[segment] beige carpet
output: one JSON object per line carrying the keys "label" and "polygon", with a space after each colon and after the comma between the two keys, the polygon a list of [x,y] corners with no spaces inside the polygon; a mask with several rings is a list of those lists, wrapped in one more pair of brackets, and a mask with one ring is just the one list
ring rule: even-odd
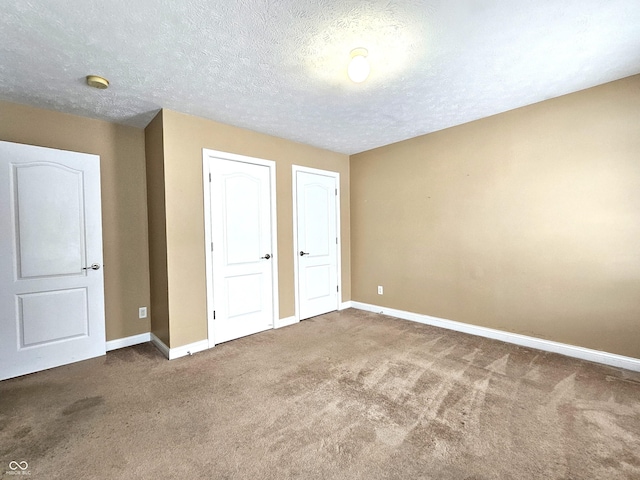
{"label": "beige carpet", "polygon": [[9,462],[27,462],[31,479],[115,479],[128,478],[161,479],[475,479],[640,479],[640,374],[612,368],[364,312],[349,310],[307,320],[297,325],[244,338],[195,355],[168,362],[150,343],[113,352],[103,357],[0,383],[0,476],[11,479]]}

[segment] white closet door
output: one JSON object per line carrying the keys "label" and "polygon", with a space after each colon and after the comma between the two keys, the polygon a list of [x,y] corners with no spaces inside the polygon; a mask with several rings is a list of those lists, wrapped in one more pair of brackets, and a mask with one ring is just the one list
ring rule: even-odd
{"label": "white closet door", "polygon": [[338,246],[337,223],[337,178],[320,174],[296,171],[296,208],[297,266],[299,318],[302,320],[338,309],[339,296],[338,287]]}
{"label": "white closet door", "polygon": [[274,310],[273,306],[274,288],[273,283],[274,251],[272,243],[271,190],[270,168],[266,166],[216,158],[211,161],[211,218],[213,246],[212,259],[213,294],[215,314],[214,327],[214,340],[216,344],[272,328],[274,323]]}

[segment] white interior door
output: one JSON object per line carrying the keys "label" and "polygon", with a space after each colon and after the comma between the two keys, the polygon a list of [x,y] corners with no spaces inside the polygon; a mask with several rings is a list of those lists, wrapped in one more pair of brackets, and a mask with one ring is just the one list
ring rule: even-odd
{"label": "white interior door", "polygon": [[105,354],[105,332],[100,188],[100,160],[98,156],[5,142],[0,142],[0,379],[5,379]]}
{"label": "white interior door", "polygon": [[297,296],[298,316],[300,320],[337,310],[339,306],[339,286],[338,269],[339,250],[337,189],[339,182],[338,173],[313,170],[309,169],[301,170],[301,167],[294,168],[296,258],[297,262]]}
{"label": "white interior door", "polygon": [[274,284],[275,248],[273,236],[274,214],[272,210],[274,204],[272,183],[274,166],[213,157],[209,159],[210,177],[210,200],[212,255],[212,295],[213,309],[210,321],[214,344],[220,343],[273,328],[275,315],[274,300],[275,295]]}

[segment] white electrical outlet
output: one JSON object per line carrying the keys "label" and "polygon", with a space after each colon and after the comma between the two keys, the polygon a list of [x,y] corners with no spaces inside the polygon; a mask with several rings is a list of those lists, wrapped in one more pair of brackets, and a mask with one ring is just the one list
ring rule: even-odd
{"label": "white electrical outlet", "polygon": [[383,286],[379,286],[378,285],[377,290],[378,295],[383,295]]}
{"label": "white electrical outlet", "polygon": [[140,307],[139,310],[139,317],[140,319],[145,318],[147,318],[147,307]]}

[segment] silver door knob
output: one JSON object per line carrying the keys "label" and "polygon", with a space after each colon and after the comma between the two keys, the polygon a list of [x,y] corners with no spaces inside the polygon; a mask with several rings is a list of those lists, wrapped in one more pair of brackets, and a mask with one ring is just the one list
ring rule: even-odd
{"label": "silver door knob", "polygon": [[268,259],[267,260],[271,258],[271,255],[270,254],[266,254],[266,255],[260,258],[264,259]]}
{"label": "silver door knob", "polygon": [[301,256],[309,255],[309,252],[306,252],[300,251],[299,254]]}
{"label": "silver door knob", "polygon": [[98,270],[100,269],[100,265],[96,263],[95,263],[88,267],[83,267],[83,270]]}

